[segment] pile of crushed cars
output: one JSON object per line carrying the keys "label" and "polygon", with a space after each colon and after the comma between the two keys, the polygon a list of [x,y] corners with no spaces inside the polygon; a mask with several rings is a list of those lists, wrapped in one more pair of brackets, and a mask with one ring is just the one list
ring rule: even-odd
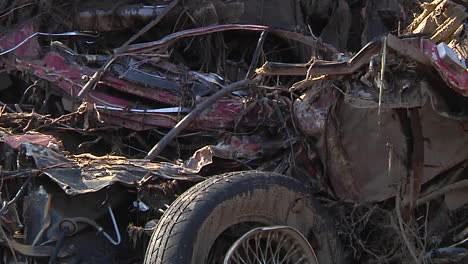
{"label": "pile of crushed cars", "polygon": [[226,172],[250,170],[276,172],[301,180],[332,214],[350,263],[468,263],[468,71],[464,58],[468,58],[466,0],[405,1],[355,0],[273,0],[269,1],[251,0],[137,1],[9,0],[0,2],[0,245],[1,263],[142,263],[149,238],[159,219],[175,199],[193,185],[211,176]]}

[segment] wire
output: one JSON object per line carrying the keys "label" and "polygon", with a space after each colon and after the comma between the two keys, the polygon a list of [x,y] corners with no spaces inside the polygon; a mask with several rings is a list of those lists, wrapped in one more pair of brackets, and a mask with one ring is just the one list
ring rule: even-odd
{"label": "wire", "polygon": [[114,227],[114,229],[116,236],[116,240],[113,239],[109,234],[104,231],[102,231],[103,235],[114,245],[119,245],[121,241],[121,238],[117,223],[115,217],[111,208],[109,204],[108,206],[108,210],[111,217],[112,222]]}
{"label": "wire", "polygon": [[29,177],[23,184],[19,190],[16,194],[14,198],[7,203],[8,202],[4,202],[2,207],[0,210],[0,216],[5,214],[8,211],[9,207],[19,199],[26,189],[26,187],[31,180],[32,178],[30,175]]}
{"label": "wire", "polygon": [[7,54],[15,50],[20,47],[31,39],[39,35],[46,36],[78,36],[93,37],[97,37],[96,35],[88,34],[89,33],[71,32],[57,33],[53,33],[35,32],[37,33],[32,34],[15,46],[11,48],[4,51],[0,52],[0,56],[2,56]]}

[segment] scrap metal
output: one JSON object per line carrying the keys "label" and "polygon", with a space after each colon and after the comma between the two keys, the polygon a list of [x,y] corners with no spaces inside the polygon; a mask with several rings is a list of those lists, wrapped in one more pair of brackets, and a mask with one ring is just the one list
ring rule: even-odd
{"label": "scrap metal", "polygon": [[[305,1],[206,0],[186,1],[128,1],[123,4],[63,1],[62,5],[50,1],[17,1],[0,3],[0,77],[5,80],[0,88],[0,159],[1,194],[0,250],[3,263],[39,262],[66,263],[138,263],[142,261],[149,236],[163,213],[178,196],[195,184],[213,175],[231,171],[257,170],[281,173],[301,180],[333,214],[350,257],[356,263],[442,261],[446,254],[460,263],[466,256],[466,234],[468,135],[468,73],[466,59],[466,7],[460,1],[438,0],[420,5],[418,1]],[[420,13],[413,21],[407,14]]]}

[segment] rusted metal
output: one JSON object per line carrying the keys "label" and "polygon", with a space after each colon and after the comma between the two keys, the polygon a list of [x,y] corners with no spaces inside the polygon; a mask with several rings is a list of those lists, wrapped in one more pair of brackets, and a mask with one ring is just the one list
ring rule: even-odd
{"label": "rusted metal", "polygon": [[28,142],[33,144],[40,145],[45,147],[58,148],[63,148],[63,144],[53,136],[36,133],[36,134],[14,135],[3,135],[2,138],[4,142],[14,149],[18,149],[23,143]]}
{"label": "rusted metal", "polygon": [[[281,173],[298,179],[334,213],[334,218],[351,247],[354,262],[402,262],[411,250],[412,259],[417,259],[440,238],[431,232],[441,214],[442,234],[462,226],[457,216],[466,214],[466,183],[463,179],[468,157],[467,113],[468,73],[462,58],[466,36],[461,24],[467,13],[451,1],[434,1],[408,29],[410,35],[402,35],[399,28],[389,28],[394,24],[408,24],[413,14],[397,1],[291,1],[155,1],[154,6],[126,5],[109,6],[110,2],[83,1],[72,6],[45,5],[55,3],[51,0],[24,4],[22,0],[2,3],[0,50],[2,76],[10,81],[0,88],[0,172],[3,204],[0,238],[2,260],[8,263],[21,262],[28,257],[51,257],[51,262],[130,262],[141,259],[148,237],[171,203],[191,186],[211,176],[230,171],[255,170]],[[118,223],[129,231],[129,237],[98,236],[86,226],[109,230]],[[467,234],[457,235],[441,235],[443,243],[455,237],[463,242]],[[361,41],[382,35],[361,48]],[[98,30],[97,34],[67,30]],[[253,69],[259,63],[263,65],[254,77]],[[288,75],[307,77],[299,82]],[[382,238],[394,242],[382,246]],[[120,258],[123,251],[131,260]],[[413,235],[424,232],[424,239]],[[339,18],[349,24],[338,25]],[[317,234],[306,234],[315,240]],[[429,202],[425,213],[422,206]]]}
{"label": "rusted metal", "polygon": [[[198,28],[181,31],[168,35],[160,40],[146,43],[142,43],[130,45],[125,50],[125,52],[139,52],[155,50],[169,45],[181,38],[210,34],[218,32],[229,31],[233,30],[254,31],[262,32],[269,29],[272,34],[276,34],[287,39],[295,40],[310,46],[317,47],[318,45],[316,39],[297,33],[279,29],[269,28],[268,26],[254,25],[230,24],[225,25],[217,25]],[[326,49],[336,52],[337,50],[323,43],[321,46]],[[114,50],[115,53],[120,53],[124,51],[124,49],[119,48]]]}
{"label": "rusted metal", "polygon": [[402,177],[401,190],[401,195],[402,203],[401,212],[403,219],[407,222],[411,221],[412,213],[416,206],[421,191],[421,187],[424,180],[424,140],[419,113],[419,109],[412,108],[406,111],[404,110],[398,110],[398,113],[401,120],[402,127],[407,139],[407,147],[406,164],[407,168],[406,177]]}
{"label": "rusted metal", "polygon": [[130,28],[136,26],[140,23],[145,23],[155,17],[159,16],[168,5],[148,6],[132,5],[134,6],[125,6],[119,7],[114,10],[104,9],[81,10],[75,17],[74,22],[78,29],[88,31],[99,31],[103,32]]}
{"label": "rusted metal", "polygon": [[[424,65],[431,65],[436,69],[447,84],[462,95],[467,96],[468,92],[468,71],[464,70],[458,70],[444,62],[440,55],[436,45],[431,40],[421,40],[422,46],[418,47],[419,43],[412,40],[402,40],[390,34],[387,37],[387,43],[388,47],[402,56],[406,56]],[[315,61],[309,64],[290,64],[269,62],[265,63],[262,67],[256,70],[257,74],[266,75],[297,75],[301,76],[338,75],[345,75],[354,73],[359,69],[368,64],[371,57],[378,53],[380,46],[380,40],[369,44],[351,59],[347,62],[327,62]]]}

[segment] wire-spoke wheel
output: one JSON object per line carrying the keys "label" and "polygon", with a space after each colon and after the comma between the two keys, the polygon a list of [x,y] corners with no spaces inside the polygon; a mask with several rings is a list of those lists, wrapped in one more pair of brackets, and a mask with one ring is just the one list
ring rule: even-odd
{"label": "wire-spoke wheel", "polygon": [[[328,214],[314,198],[306,185],[292,178],[269,172],[248,171],[230,173],[211,177],[186,191],[174,201],[159,221],[149,243],[144,264],[211,264],[228,263],[256,264],[273,263],[345,264],[346,260],[332,220]],[[312,243],[312,248],[308,243]]]}
{"label": "wire-spoke wheel", "polygon": [[315,254],[311,246],[302,234],[294,228],[286,226],[272,226],[270,227],[262,227],[256,228],[246,233],[233,244],[228,251],[224,259],[224,264],[299,264],[303,263],[312,264],[319,264]]}

